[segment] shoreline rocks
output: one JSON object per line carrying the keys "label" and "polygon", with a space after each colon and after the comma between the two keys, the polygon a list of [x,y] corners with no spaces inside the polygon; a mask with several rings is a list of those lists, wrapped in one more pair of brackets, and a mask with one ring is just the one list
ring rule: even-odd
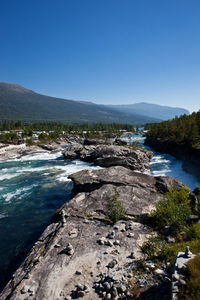
{"label": "shoreline rocks", "polygon": [[72,144],[68,148],[63,150],[63,154],[66,159],[79,159],[84,161],[91,162],[102,167],[121,166],[128,168],[132,170],[136,170],[143,171],[149,167],[149,164],[153,154],[151,151],[141,148],[133,149],[130,147],[114,145],[102,144],[92,145],[88,145]]}

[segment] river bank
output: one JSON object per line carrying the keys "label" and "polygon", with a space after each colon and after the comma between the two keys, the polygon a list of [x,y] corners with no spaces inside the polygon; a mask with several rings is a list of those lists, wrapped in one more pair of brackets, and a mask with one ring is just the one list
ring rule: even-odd
{"label": "river bank", "polygon": [[1,144],[0,151],[0,161],[6,161],[11,160],[18,159],[24,156],[39,153],[48,153],[60,151],[65,144],[66,146],[66,140],[62,139],[55,142],[53,142],[45,144],[37,145],[33,145],[29,146],[24,143],[24,144],[17,145],[11,144]]}
{"label": "river bank", "polygon": [[200,181],[200,150],[194,149],[192,150],[185,147],[181,145],[179,145],[173,141],[168,139],[163,139],[147,138],[144,143],[148,146],[157,151],[161,153],[167,153],[175,157],[183,162],[183,169],[192,174],[195,174]]}

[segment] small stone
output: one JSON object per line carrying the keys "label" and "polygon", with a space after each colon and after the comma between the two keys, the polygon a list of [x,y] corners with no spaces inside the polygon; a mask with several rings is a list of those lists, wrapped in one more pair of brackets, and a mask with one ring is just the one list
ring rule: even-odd
{"label": "small stone", "polygon": [[94,287],[97,291],[98,290],[100,286],[99,283],[95,283]]}
{"label": "small stone", "polygon": [[186,281],[182,279],[180,279],[179,282],[181,285],[186,285]]}
{"label": "small stone", "polygon": [[106,239],[107,238],[103,237],[101,238],[97,241],[100,245],[104,245],[106,241]]}
{"label": "small stone", "polygon": [[77,291],[83,291],[84,290],[84,286],[82,284],[78,283],[76,287],[77,287]]}
{"label": "small stone", "polygon": [[115,232],[113,231],[107,235],[107,238],[110,239],[114,239],[115,235]]}
{"label": "small stone", "polygon": [[69,295],[65,297],[65,300],[71,300],[72,299],[71,296],[69,296]]}
{"label": "small stone", "polygon": [[58,248],[62,246],[60,244],[56,244],[55,243],[54,248]]}
{"label": "small stone", "polygon": [[81,275],[82,274],[82,270],[78,270],[74,273],[77,275]]}
{"label": "small stone", "polygon": [[70,256],[74,254],[74,250],[72,249],[71,248],[68,252],[68,256],[69,254]]}
{"label": "small stone", "polygon": [[104,281],[103,286],[107,293],[108,292],[109,292],[111,288],[110,284],[108,283],[110,282],[105,282]]}
{"label": "small stone", "polygon": [[165,276],[169,275],[163,270],[161,269],[156,269],[155,272],[155,274]]}
{"label": "small stone", "polygon": [[185,255],[186,258],[191,258],[193,254],[192,253],[189,248],[189,246],[186,246]]}
{"label": "small stone", "polygon": [[24,294],[28,292],[28,289],[29,287],[25,285],[21,290],[21,294]]}
{"label": "small stone", "polygon": [[118,296],[117,288],[115,287],[113,287],[111,291],[111,295],[113,298]]}
{"label": "small stone", "polygon": [[110,268],[114,268],[115,265],[119,263],[116,261],[118,260],[114,259],[110,262],[109,261],[108,267]]}
{"label": "small stone", "polygon": [[99,261],[97,261],[97,265],[100,265],[102,263]]}
{"label": "small stone", "polygon": [[167,283],[172,281],[171,280],[168,276],[167,277],[166,275],[163,279],[163,281]]}
{"label": "small stone", "polygon": [[34,290],[31,286],[28,290],[29,293],[34,293]]}
{"label": "small stone", "polygon": [[113,244],[116,245],[120,245],[120,241],[119,240],[115,240]]}
{"label": "small stone", "polygon": [[127,237],[131,238],[134,237],[134,234],[130,232],[127,234]]}
{"label": "small stone", "polygon": [[73,249],[73,247],[71,243],[68,243],[66,248],[69,250]]}
{"label": "small stone", "polygon": [[111,299],[112,298],[110,293],[109,292],[106,296],[106,299]]}
{"label": "small stone", "polygon": [[113,245],[111,241],[110,240],[106,240],[105,243],[105,245],[112,247]]}
{"label": "small stone", "polygon": [[172,277],[173,281],[179,281],[180,277],[178,274],[173,274]]}
{"label": "small stone", "polygon": [[175,243],[175,238],[171,237],[172,236],[167,236],[166,238],[166,242],[169,243]]}
{"label": "small stone", "polygon": [[135,259],[135,257],[134,252],[131,252],[130,257],[131,259]]}
{"label": "small stone", "polygon": [[84,291],[78,291],[77,294],[78,297],[84,297],[85,293]]}
{"label": "small stone", "polygon": [[113,229],[115,230],[119,230],[119,226],[118,225],[114,225]]}
{"label": "small stone", "polygon": [[155,270],[155,264],[151,262],[146,262],[146,266],[153,270],[154,268]]}
{"label": "small stone", "polygon": [[178,286],[173,286],[172,289],[172,293],[178,293],[179,289],[178,290]]}
{"label": "small stone", "polygon": [[89,293],[90,291],[90,289],[88,285],[85,285],[84,288],[85,293]]}

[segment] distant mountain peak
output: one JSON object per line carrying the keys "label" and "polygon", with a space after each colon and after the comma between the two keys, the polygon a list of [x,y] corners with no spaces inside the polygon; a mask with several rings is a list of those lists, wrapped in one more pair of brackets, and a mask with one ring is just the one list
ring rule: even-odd
{"label": "distant mountain peak", "polygon": [[34,93],[35,95],[35,92],[31,90],[24,88],[24,87],[17,84],[11,84],[3,82],[0,82],[0,88],[3,88],[9,90],[10,92],[23,93]]}

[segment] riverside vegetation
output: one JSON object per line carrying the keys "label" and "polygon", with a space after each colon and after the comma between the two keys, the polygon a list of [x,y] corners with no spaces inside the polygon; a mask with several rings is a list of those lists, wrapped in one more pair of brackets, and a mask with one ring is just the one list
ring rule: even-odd
{"label": "riverside vegetation", "polygon": [[[136,127],[132,125],[126,124],[114,124],[116,123],[108,124],[101,124],[103,123],[91,124],[86,123],[84,124],[71,124],[47,122],[39,123],[27,123],[20,121],[2,121],[0,124],[0,142],[6,143],[15,143],[19,138],[17,132],[21,131],[21,137],[22,139],[26,138],[26,143],[29,145],[36,143],[53,141],[64,135],[72,135],[77,134],[81,137],[86,138],[102,138],[104,139],[112,137],[114,135],[119,135],[123,131],[135,132]],[[38,137],[38,141],[34,142],[33,137],[33,132],[39,132]]]}
{"label": "riverside vegetation", "polygon": [[[193,253],[197,254],[197,256],[189,262],[184,274],[185,276],[186,284],[182,285],[178,296],[180,300],[200,300],[200,223],[195,224],[194,221],[198,219],[200,215],[200,189],[198,186],[195,192],[198,203],[195,207],[192,203],[190,194],[188,190],[184,188],[177,190],[171,190],[165,194],[162,200],[156,204],[156,209],[146,219],[147,224],[158,232],[157,236],[152,236],[148,241],[143,244],[141,248],[146,260],[151,260],[158,264],[164,261],[168,263],[168,267],[167,268],[168,272],[172,272],[176,256],[179,251],[184,251],[188,245]],[[143,267],[144,269],[145,261]]]}

